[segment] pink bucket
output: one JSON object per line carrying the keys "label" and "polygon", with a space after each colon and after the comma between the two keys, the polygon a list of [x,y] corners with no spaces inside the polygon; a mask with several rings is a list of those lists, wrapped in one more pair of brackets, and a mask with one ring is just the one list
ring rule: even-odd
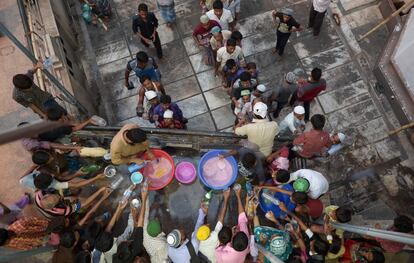
{"label": "pink bucket", "polygon": [[191,162],[183,161],[184,162],[180,162],[176,167],[175,172],[175,178],[181,183],[185,184],[189,184],[193,182],[196,178],[196,171],[195,167]]}

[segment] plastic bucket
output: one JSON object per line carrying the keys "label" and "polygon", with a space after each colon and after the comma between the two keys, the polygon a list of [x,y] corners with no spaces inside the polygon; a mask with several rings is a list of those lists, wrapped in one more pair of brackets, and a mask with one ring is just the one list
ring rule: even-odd
{"label": "plastic bucket", "polygon": [[211,150],[202,156],[199,163],[198,168],[198,175],[202,183],[209,188],[215,190],[224,190],[228,188],[233,184],[237,177],[238,173],[238,167],[236,159],[232,156],[228,157],[223,160],[218,160],[218,155],[227,153],[223,150]]}
{"label": "plastic bucket", "polygon": [[185,161],[181,162],[176,166],[175,174],[175,178],[181,183],[185,184],[189,184],[193,182],[196,178],[196,169],[194,165],[191,162]]}

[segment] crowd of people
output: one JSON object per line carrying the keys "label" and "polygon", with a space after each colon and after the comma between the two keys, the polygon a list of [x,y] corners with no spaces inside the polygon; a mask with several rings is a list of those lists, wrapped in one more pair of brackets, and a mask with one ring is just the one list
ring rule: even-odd
{"label": "crowd of people", "polygon": [[[384,252],[399,253],[406,245],[388,240],[351,235],[335,227],[333,223],[346,223],[352,220],[352,211],[350,207],[325,204],[321,199],[329,190],[329,180],[317,170],[293,166],[293,160],[329,158],[345,148],[346,136],[341,130],[329,134],[325,129],[326,117],[321,114],[311,114],[311,102],[327,87],[321,69],[315,67],[308,77],[300,70],[285,73],[280,83],[263,85],[259,79],[259,71],[255,62],[246,60],[243,54],[242,35],[236,28],[240,13],[240,0],[200,0],[203,14],[193,32],[194,41],[204,52],[206,64],[214,66],[216,72],[228,94],[235,115],[234,134],[246,137],[239,146],[217,157],[223,159],[232,156],[238,161],[238,177],[232,187],[214,196],[223,200],[214,227],[206,221],[209,210],[207,199],[201,200],[197,218],[192,232],[188,233],[183,229],[166,229],[157,218],[150,218],[150,209],[148,182],[128,188],[141,200],[132,202],[128,196],[121,199],[113,210],[107,200],[117,189],[117,183],[108,184],[109,180],[103,171],[107,164],[120,165],[140,164],[155,158],[145,131],[135,124],[125,124],[107,145],[78,137],[72,133],[82,129],[87,125],[96,125],[100,123],[93,117],[79,124],[58,104],[50,93],[42,90],[34,83],[33,76],[43,66],[40,62],[25,74],[18,74],[13,77],[13,99],[20,104],[33,110],[40,118],[63,123],[61,127],[22,139],[22,145],[32,156],[32,167],[22,175],[19,182],[28,192],[10,207],[0,203],[0,245],[15,249],[28,250],[45,245],[56,246],[51,262],[173,262],[177,263],[198,262],[274,262],[275,257],[284,262],[323,262],[334,259],[340,262],[377,263],[385,262]],[[136,88],[129,79],[132,70],[142,84],[138,91],[137,115],[164,129],[185,129],[187,121],[178,105],[166,93],[161,81],[161,74],[155,60],[142,50],[127,65],[125,72],[125,88],[130,89]],[[133,32],[138,35],[145,46],[154,45],[159,59],[163,56],[160,40],[157,32],[158,20],[145,4],[139,4],[137,13],[133,18]],[[291,8],[272,12],[277,32],[277,43],[274,51],[281,56],[291,33],[303,29],[292,17]],[[309,20],[314,35],[318,36],[329,0],[313,0]],[[168,26],[172,26],[176,17],[173,0],[157,0],[158,8]],[[413,219],[399,214],[390,230],[403,233],[413,233]],[[22,210],[31,202],[42,216],[23,217]],[[129,210],[127,224],[123,231],[115,231],[115,225],[121,220],[124,210]],[[290,106],[292,111],[278,123],[278,116],[284,108]],[[237,205],[237,212],[232,215],[226,212],[233,199]],[[259,201],[269,195],[272,207],[268,209]],[[226,224],[228,217],[237,218],[237,226]],[[274,140],[286,140],[284,145],[275,147]]]}

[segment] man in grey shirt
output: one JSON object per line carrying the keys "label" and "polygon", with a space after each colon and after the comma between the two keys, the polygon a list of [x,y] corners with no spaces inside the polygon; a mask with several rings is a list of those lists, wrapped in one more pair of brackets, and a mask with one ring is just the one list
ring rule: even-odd
{"label": "man in grey shirt", "polygon": [[279,116],[280,112],[283,108],[289,101],[290,96],[296,91],[296,82],[298,78],[297,78],[296,74],[292,72],[288,72],[283,78],[280,83],[273,92],[273,93],[269,102],[270,106],[272,106],[272,103],[275,102],[277,103],[276,109],[273,112],[273,117],[276,118]]}

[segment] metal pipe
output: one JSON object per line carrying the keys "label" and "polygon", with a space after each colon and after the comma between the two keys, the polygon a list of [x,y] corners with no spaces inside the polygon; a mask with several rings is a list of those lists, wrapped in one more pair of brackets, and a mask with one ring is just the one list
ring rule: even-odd
{"label": "metal pipe", "polygon": [[[48,78],[56,87],[56,88],[60,90],[70,102],[78,108],[80,112],[88,116],[88,112],[84,106],[68,91],[66,89],[48,70],[44,69],[42,69],[43,72]],[[34,55],[10,32],[4,24],[0,22],[0,32],[7,36],[33,63],[38,63],[38,61]]]}
{"label": "metal pipe", "polygon": [[[354,226],[354,225],[332,222],[332,225],[337,228],[350,232],[373,237],[376,237],[397,242],[406,244],[410,245],[414,245],[414,235],[410,234],[397,232],[378,229],[361,226]],[[280,202],[275,198],[267,193],[263,193],[262,196],[277,206]]]}
{"label": "metal pipe", "polygon": [[256,245],[259,251],[272,263],[283,263],[283,261],[281,260],[276,256],[269,251],[264,248],[261,244],[256,243]]}
{"label": "metal pipe", "polygon": [[336,228],[337,228],[350,232],[368,236],[375,237],[392,241],[410,245],[414,245],[414,235],[384,230],[378,231],[378,229],[368,228],[370,227],[354,226],[352,225],[333,222],[332,225]]}
{"label": "metal pipe", "polygon": [[[31,50],[33,54],[36,59],[38,59],[42,56],[39,56],[38,51],[36,48],[36,41],[34,37],[35,30],[33,26],[32,19],[32,15],[29,10],[29,12],[27,14],[28,23],[30,32],[31,46]],[[36,74],[39,85],[42,90],[46,90],[45,87],[44,83],[43,76],[42,72],[38,70],[37,72],[36,70]]]}
{"label": "metal pipe", "polygon": [[26,14],[24,5],[23,0],[17,0],[18,7],[20,15],[22,22],[23,27],[25,34],[26,39],[31,50],[33,53],[32,40],[30,35],[31,31],[29,28],[29,27]]}
{"label": "metal pipe", "polygon": [[[198,136],[215,137],[232,138],[237,139],[241,139],[248,138],[245,136],[240,136],[233,134],[235,133],[223,132],[198,131],[183,130],[173,129],[165,129],[153,128],[139,127],[143,130],[151,134],[156,134],[179,135],[189,135]],[[112,126],[101,127],[93,126],[88,126],[83,129],[83,130],[92,131],[102,131],[115,132],[119,131],[122,127]]]}
{"label": "metal pipe", "polygon": [[414,236],[414,235],[405,233],[398,232],[381,229],[366,227],[368,226],[363,226],[349,225],[351,226],[355,229],[362,230],[360,231],[365,231],[368,229],[373,232],[380,233],[397,236],[401,236],[409,238],[413,238]]}
{"label": "metal pipe", "polygon": [[68,123],[47,121],[40,120],[40,121],[35,122],[19,127],[14,128],[9,130],[3,131],[0,134],[0,145],[14,141],[19,139],[32,137],[37,135],[43,132],[49,131],[56,128],[66,125],[68,125]]}

